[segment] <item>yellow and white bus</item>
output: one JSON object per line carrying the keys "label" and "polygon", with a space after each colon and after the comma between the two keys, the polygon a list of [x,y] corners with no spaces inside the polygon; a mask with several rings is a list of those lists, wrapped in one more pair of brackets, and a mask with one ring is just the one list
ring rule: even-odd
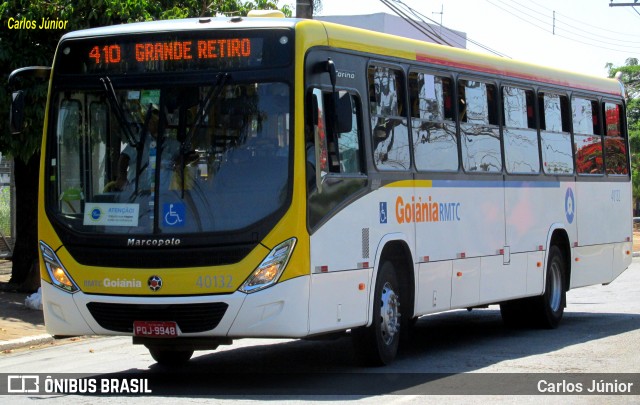
{"label": "yellow and white bus", "polygon": [[264,337],[304,338],[349,331],[362,358],[369,364],[389,364],[417,316],[450,310],[499,304],[505,322],[555,328],[562,318],[568,289],[613,281],[631,263],[632,225],[630,169],[623,88],[617,80],[585,76],[442,46],[312,20],[236,17],[191,19],[120,25],[68,33],[61,38],[52,67],[42,151],[39,215],[39,242],[45,322],[51,335],[132,335],[133,343],[146,345],[156,362],[172,364],[189,360],[194,350],[213,349],[237,338]]}

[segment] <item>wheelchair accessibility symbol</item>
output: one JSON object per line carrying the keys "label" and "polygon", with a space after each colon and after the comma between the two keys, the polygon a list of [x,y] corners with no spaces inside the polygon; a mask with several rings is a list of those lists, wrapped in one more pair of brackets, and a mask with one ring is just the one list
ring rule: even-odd
{"label": "wheelchair accessibility symbol", "polygon": [[163,206],[163,225],[169,227],[177,227],[184,226],[185,216],[185,205],[182,203],[164,203]]}
{"label": "wheelchair accessibility symbol", "polygon": [[387,203],[385,202],[380,202],[379,205],[379,215],[380,223],[382,224],[386,224],[387,222]]}

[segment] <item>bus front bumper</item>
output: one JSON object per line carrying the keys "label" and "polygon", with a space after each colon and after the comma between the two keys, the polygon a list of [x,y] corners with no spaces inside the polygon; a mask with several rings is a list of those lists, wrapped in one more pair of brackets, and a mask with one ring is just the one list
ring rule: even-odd
{"label": "bus front bumper", "polygon": [[[133,336],[133,320],[176,321],[179,325],[184,320],[175,318],[185,315],[195,332],[180,332],[183,337],[228,337],[232,338],[253,337],[280,337],[297,338],[309,335],[308,322],[308,310],[310,277],[304,276],[282,282],[264,290],[249,294],[237,291],[231,294],[179,297],[117,296],[86,294],[80,291],[72,294],[63,291],[42,280],[43,310],[47,332],[54,336],[95,335],[112,335]],[[212,321],[216,326],[199,332],[198,317],[203,315],[205,319],[208,315],[220,317]],[[204,311],[197,315],[191,313],[190,309],[194,307]],[[217,309],[218,315],[212,315],[208,312],[212,305]],[[190,311],[180,310],[183,305]],[[179,313],[183,315],[158,315]]]}

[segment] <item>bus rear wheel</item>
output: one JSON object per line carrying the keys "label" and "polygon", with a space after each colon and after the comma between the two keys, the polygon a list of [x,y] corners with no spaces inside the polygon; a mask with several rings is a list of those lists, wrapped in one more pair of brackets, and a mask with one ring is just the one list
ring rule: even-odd
{"label": "bus rear wheel", "polygon": [[401,317],[400,309],[401,303],[400,286],[394,265],[391,261],[386,261],[381,266],[376,282],[374,296],[373,320],[370,326],[356,329],[352,331],[355,351],[361,363],[370,366],[381,366],[391,363],[395,358],[398,350],[400,339]]}
{"label": "bus rear wheel", "polygon": [[565,274],[565,263],[563,255],[560,249],[556,246],[552,246],[549,251],[545,288],[544,294],[538,297],[534,305],[534,310],[539,326],[550,329],[557,328],[563,316],[564,310],[566,303]]}
{"label": "bus rear wheel", "polygon": [[159,347],[147,346],[148,349],[153,359],[158,363],[162,365],[171,366],[175,366],[182,365],[189,361],[193,354],[195,350],[183,349],[178,349],[163,347]]}
{"label": "bus rear wheel", "polygon": [[547,264],[547,269],[544,293],[539,296],[520,299],[504,302],[500,304],[501,315],[504,323],[509,327],[540,327],[549,329],[553,329],[558,327],[563,315],[566,302],[566,294],[565,283],[566,267],[563,254],[558,246],[552,246],[549,251],[549,258]]}

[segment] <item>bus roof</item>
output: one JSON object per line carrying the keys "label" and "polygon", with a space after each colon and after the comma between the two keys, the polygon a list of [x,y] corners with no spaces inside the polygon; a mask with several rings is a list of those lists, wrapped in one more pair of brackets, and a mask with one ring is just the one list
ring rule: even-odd
{"label": "bus roof", "polygon": [[295,19],[256,17],[251,18],[245,17],[240,18],[218,17],[202,17],[200,18],[195,18],[141,22],[115,25],[81,30],[70,32],[64,35],[61,40],[79,38],[148,33],[156,33],[176,31],[193,31],[219,29],[248,28],[293,28],[299,20]]}
{"label": "bus roof", "polygon": [[218,17],[203,17],[186,19],[156,21],[116,25],[76,31],[65,34],[61,40],[69,39],[155,32],[188,31],[239,28],[293,28],[302,22],[300,29],[308,24],[320,24],[327,36],[328,45],[333,47],[428,63],[438,67],[459,69],[466,72],[495,75],[505,79],[533,81],[540,85],[565,86],[572,88],[609,94],[619,97],[624,95],[623,87],[618,80],[588,75],[517,61],[510,59],[391,35],[317,20],[308,20],[285,18],[244,17],[240,18]]}
{"label": "bus roof", "polygon": [[330,46],[377,54],[428,63],[444,68],[454,68],[484,74],[496,75],[504,79],[509,78],[536,82],[540,85],[564,86],[589,91],[611,94],[619,97],[624,94],[622,85],[619,80],[583,74],[522,62],[507,58],[426,42],[346,26],[327,22],[322,22],[327,33]]}

